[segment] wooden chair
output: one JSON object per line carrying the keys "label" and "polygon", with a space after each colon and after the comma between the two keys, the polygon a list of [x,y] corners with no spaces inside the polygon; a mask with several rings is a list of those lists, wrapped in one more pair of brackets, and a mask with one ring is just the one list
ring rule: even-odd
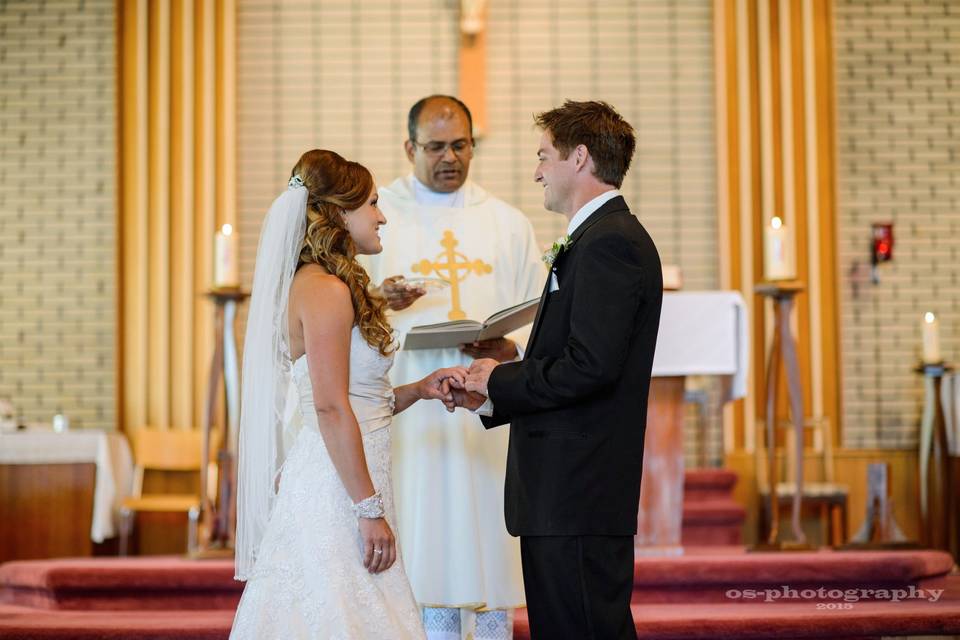
{"label": "wooden chair", "polygon": [[[849,486],[834,482],[833,434],[830,422],[827,418],[808,418],[804,424],[804,462],[814,460],[813,470],[809,463],[804,466],[805,475],[802,496],[802,507],[818,509],[829,546],[839,546],[847,541],[847,511]],[[795,442],[792,421],[783,421],[778,424],[777,441],[785,445],[776,449],[783,454],[782,475],[783,479],[777,483],[778,508],[791,507],[796,488]],[[758,446],[757,454],[761,517],[759,521],[761,540],[766,540],[766,528],[769,521],[769,488],[765,474],[766,467],[762,450]],[[757,421],[759,443],[764,439],[765,429],[763,422]]]}
{"label": "wooden chair", "polygon": [[162,430],[145,427],[129,433],[135,462],[133,495],[122,502],[120,513],[120,537],[119,552],[121,556],[127,555],[129,538],[132,532],[135,512],[185,512],[188,516],[188,553],[197,548],[197,532],[201,506],[200,496],[196,494],[143,494],[143,478],[146,470],[151,470],[200,473],[201,467],[201,443],[202,433],[198,430]]}

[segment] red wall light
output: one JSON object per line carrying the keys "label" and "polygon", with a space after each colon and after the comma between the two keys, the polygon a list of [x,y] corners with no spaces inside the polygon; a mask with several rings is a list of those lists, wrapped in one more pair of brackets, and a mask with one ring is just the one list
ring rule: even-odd
{"label": "red wall light", "polygon": [[872,223],[872,236],[873,264],[890,261],[893,257],[894,236],[893,235],[893,223]]}

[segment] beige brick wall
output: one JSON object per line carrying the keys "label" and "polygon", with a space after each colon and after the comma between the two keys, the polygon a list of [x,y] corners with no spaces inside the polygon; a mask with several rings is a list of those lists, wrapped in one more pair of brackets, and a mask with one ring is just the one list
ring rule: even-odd
{"label": "beige brick wall", "polygon": [[[912,370],[921,355],[921,314],[931,309],[940,316],[942,350],[947,360],[955,360],[960,346],[960,255],[960,24],[960,4],[951,0],[896,2],[873,0],[837,0],[835,9],[839,238],[842,287],[842,331],[844,444],[849,447],[913,447],[916,443],[922,405],[922,382]],[[881,267],[881,283],[875,287],[869,280],[869,232],[873,221],[892,221],[895,225],[895,260]]]}
{"label": "beige brick wall", "polygon": [[[638,130],[639,150],[623,187],[628,201],[654,237],[665,263],[681,264],[688,289],[714,289],[719,285],[716,232],[712,9],[709,0],[662,1],[492,0],[488,8],[488,134],[480,141],[470,176],[530,216],[541,244],[546,246],[566,229],[565,219],[542,209],[542,190],[532,180],[538,135],[532,124],[532,115],[569,99],[602,99],[614,104]],[[409,171],[401,146],[406,136],[406,112],[415,100],[430,93],[449,93],[457,91],[458,4],[442,0],[372,0],[361,3],[279,1],[268,5],[252,0],[238,2],[238,84],[239,211],[243,279],[250,283],[260,222],[270,202],[284,186],[290,169],[300,153],[311,147],[329,147],[370,167],[381,184]],[[708,446],[716,458],[721,451],[716,389],[708,384],[713,397]]]}
{"label": "beige brick wall", "polygon": [[[565,99],[602,99],[613,103],[638,130],[639,151],[623,188],[630,203],[656,240],[666,262],[683,265],[688,289],[712,289],[718,286],[714,166],[712,14],[709,0],[677,2],[637,1],[528,0],[522,3],[494,0],[488,7],[488,85],[489,133],[480,143],[470,176],[523,211],[533,220],[540,244],[547,245],[565,230],[565,219],[542,209],[542,191],[532,180],[538,132],[532,127],[532,114],[559,104]],[[239,201],[245,278],[251,278],[259,222],[301,151],[314,147],[331,148],[370,167],[381,184],[409,171],[402,151],[408,106],[424,94],[457,91],[458,4],[440,0],[378,0],[361,3],[263,2],[243,0],[238,5],[238,93]]]}
{"label": "beige brick wall", "polygon": [[67,414],[73,427],[115,427],[114,329],[115,315],[115,28],[113,0],[75,0],[0,1],[0,323],[0,396],[12,399],[25,420],[48,422],[57,411]]}

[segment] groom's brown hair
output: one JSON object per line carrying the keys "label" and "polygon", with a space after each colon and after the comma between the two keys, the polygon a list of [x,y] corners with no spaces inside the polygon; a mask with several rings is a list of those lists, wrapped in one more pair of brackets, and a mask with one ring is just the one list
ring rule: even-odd
{"label": "groom's brown hair", "polygon": [[587,148],[594,163],[596,177],[605,183],[619,188],[630,165],[636,144],[634,128],[608,103],[596,101],[578,102],[568,100],[560,107],[535,115],[534,119],[537,126],[551,134],[554,146],[560,153],[563,160],[581,143]]}

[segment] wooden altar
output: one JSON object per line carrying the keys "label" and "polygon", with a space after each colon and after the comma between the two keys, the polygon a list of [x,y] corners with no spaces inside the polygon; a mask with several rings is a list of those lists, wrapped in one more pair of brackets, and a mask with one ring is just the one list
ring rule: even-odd
{"label": "wooden altar", "polygon": [[716,291],[712,292],[666,292],[664,297],[648,407],[643,470],[636,542],[639,554],[678,555],[682,553],[681,540],[684,481],[683,428],[685,379],[687,375],[722,376],[729,378],[728,400],[744,397],[746,390],[746,375],[749,358],[746,309],[743,299],[737,292]]}

